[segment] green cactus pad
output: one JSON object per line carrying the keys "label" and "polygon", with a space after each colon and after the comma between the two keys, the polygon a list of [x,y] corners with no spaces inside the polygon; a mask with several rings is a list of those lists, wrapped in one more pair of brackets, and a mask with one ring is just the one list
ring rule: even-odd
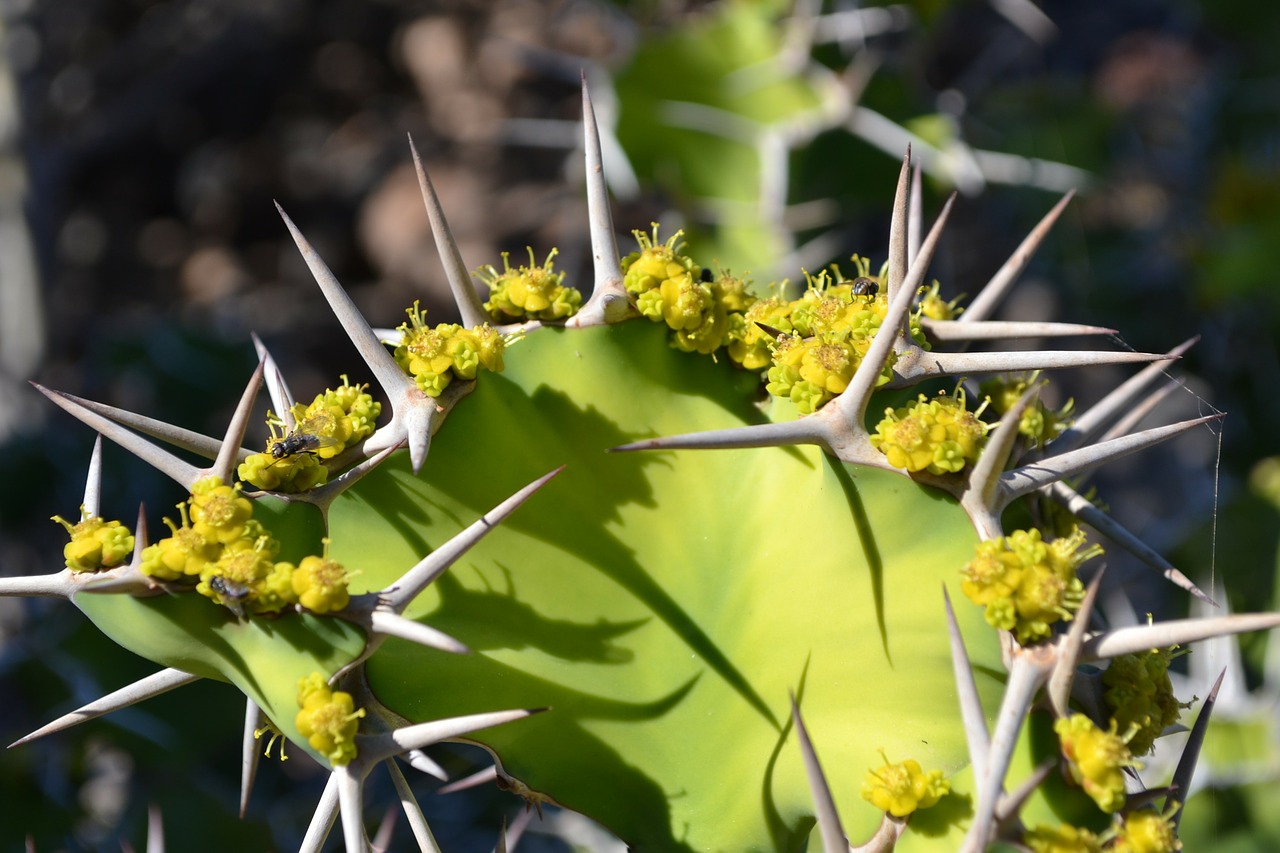
{"label": "green cactus pad", "polygon": [[[813,810],[794,742],[788,742],[788,692],[794,692],[816,732],[851,832],[871,834],[881,814],[857,797],[861,776],[879,763],[878,749],[953,772],[968,763],[951,674],[941,584],[955,584],[977,537],[968,518],[952,500],[895,474],[850,468],[809,447],[693,452],[605,453],[610,446],[657,435],[761,422],[754,375],[671,349],[662,329],[640,322],[583,330],[539,330],[512,351],[504,374],[484,378],[436,436],[422,478],[412,476],[404,455],[387,463],[336,503],[330,513],[333,557],[363,572],[355,583],[376,590],[513,490],[558,464],[567,469],[430,587],[409,611],[468,644],[478,654],[461,658],[390,640],[366,666],[373,692],[395,711],[417,721],[507,707],[551,706],[551,712],[478,738],[498,755],[508,773],[563,804],[597,818],[639,849],[793,849]],[[975,660],[997,672],[995,644],[975,608],[963,613]],[[988,678],[992,708],[999,686]]]}

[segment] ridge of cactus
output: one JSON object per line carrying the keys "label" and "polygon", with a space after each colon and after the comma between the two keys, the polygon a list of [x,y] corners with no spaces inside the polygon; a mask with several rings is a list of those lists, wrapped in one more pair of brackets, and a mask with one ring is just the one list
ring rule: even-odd
{"label": "ridge of cactus", "polygon": [[[390,411],[386,419],[358,379],[317,397],[328,433],[309,420],[266,347],[220,440],[37,386],[56,405],[178,482],[189,493],[165,537],[151,542],[144,512],[132,532],[104,516],[100,439],[92,455],[79,522],[68,522],[67,568],[49,575],[0,580],[0,594],[66,597],[113,639],[163,668],[14,741],[15,747],[204,678],[229,682],[245,695],[240,813],[260,768],[260,733],[277,732],[332,773],[301,847],[319,851],[337,820],[348,852],[371,847],[363,816],[366,779],[385,766],[421,850],[439,849],[396,758],[431,776],[446,775],[424,749],[445,740],[480,744],[494,763],[490,777],[531,803],[580,810],[639,850],[982,850],[999,841],[1038,850],[1054,838],[1078,838],[1077,849],[1130,850],[1129,835],[1162,838],[1152,852],[1179,850],[1176,833],[1218,685],[1203,704],[1170,786],[1142,791],[1127,777],[1148,745],[1087,696],[1081,665],[1178,647],[1208,638],[1280,627],[1280,614],[1237,614],[1100,630],[1093,618],[1102,571],[1086,586],[1079,569],[1102,551],[1075,524],[1085,521],[1195,597],[1209,597],[1081,494],[1078,481],[1099,466],[1220,420],[1220,413],[1142,431],[1130,414],[1189,343],[1164,355],[1121,351],[963,351],[970,341],[1112,333],[1091,325],[1007,323],[989,318],[1073,196],[1061,198],[981,292],[951,320],[922,317],[928,271],[955,197],[922,238],[919,182],[908,151],[899,174],[885,271],[846,279],[837,267],[810,277],[806,294],[752,324],[772,368],[743,368],[726,341],[746,342],[750,293],[741,280],[682,255],[679,236],[638,231],[639,252],[623,257],[615,239],[592,104],[583,79],[584,149],[595,288],[573,317],[490,323],[417,150],[409,142],[427,213],[464,324],[430,326],[415,305],[394,337],[376,331],[282,207],[278,213]],[[1040,403],[1041,379],[1011,376],[999,414],[968,378],[1110,364],[1147,366],[1069,425]],[[1006,510],[1041,494],[1061,506],[1072,530],[1022,528]],[[273,435],[262,452],[243,447],[262,384],[272,397]],[[268,471],[306,469],[288,488],[255,486],[244,470]],[[200,469],[146,438],[213,459]],[[1155,678],[1151,703],[1179,704]]]}

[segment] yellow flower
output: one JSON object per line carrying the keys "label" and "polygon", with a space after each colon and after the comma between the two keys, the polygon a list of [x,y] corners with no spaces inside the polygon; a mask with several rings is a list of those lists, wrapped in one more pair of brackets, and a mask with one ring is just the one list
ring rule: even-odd
{"label": "yellow flower", "polygon": [[1101,844],[1097,836],[1089,830],[1063,824],[1055,828],[1039,826],[1024,836],[1024,843],[1034,853],[1101,853]]}
{"label": "yellow flower", "polygon": [[579,290],[564,286],[564,274],[554,272],[553,262],[558,250],[552,249],[542,266],[537,266],[531,246],[529,254],[530,263],[528,267],[522,265],[514,270],[510,266],[508,253],[502,253],[504,270],[500,273],[491,265],[478,269],[475,274],[490,287],[490,298],[483,306],[496,322],[510,322],[522,320],[557,320],[572,316],[580,308],[582,296]]}
{"label": "yellow flower", "polygon": [[197,577],[213,562],[219,558],[223,547],[217,542],[208,540],[190,526],[187,510],[188,502],[184,501],[177,505],[183,525],[179,526],[167,517],[163,521],[170,529],[172,535],[149,546],[143,552],[139,570],[144,574],[171,582],[184,577]]}
{"label": "yellow flower", "polygon": [[355,758],[357,753],[354,739],[357,732],[359,719],[365,716],[365,709],[355,709],[353,698],[349,693],[331,690],[321,673],[313,673],[299,680],[297,700],[301,709],[295,717],[295,724],[300,734],[307,739],[311,747],[321,754],[333,765],[345,765]]}
{"label": "yellow flower", "polygon": [[62,525],[71,537],[63,552],[67,568],[77,572],[93,572],[120,565],[126,561],[132,553],[135,542],[133,534],[118,521],[107,521],[97,516],[87,516],[74,525],[59,516],[53,516],[52,520]]}
{"label": "yellow flower", "polygon": [[1114,853],[1172,853],[1182,850],[1182,844],[1177,838],[1170,816],[1163,816],[1149,810],[1142,810],[1127,815],[1110,849]]}
{"label": "yellow flower", "polygon": [[875,434],[870,437],[872,445],[884,452],[890,465],[912,472],[924,470],[936,475],[958,472],[976,460],[984,444],[988,426],[978,419],[977,412],[968,412],[964,395],[962,391],[954,396],[942,395],[930,398],[920,393],[916,403],[895,409],[886,409],[884,418],[877,425]]}
{"label": "yellow flower", "polygon": [[209,476],[193,484],[190,505],[190,517],[194,530],[208,541],[225,544],[243,536],[246,522],[252,518],[252,502],[241,495],[238,485],[234,487],[224,485],[219,477]]}
{"label": "yellow flower", "polygon": [[864,778],[860,796],[876,807],[897,817],[904,817],[919,809],[931,807],[950,791],[949,783],[940,770],[923,771],[919,763],[911,759],[892,765],[882,753],[885,762],[882,767],[869,770]]}
{"label": "yellow flower", "polygon": [[291,579],[292,589],[301,605],[312,612],[322,614],[342,610],[350,600],[347,588],[349,575],[342,565],[326,557],[308,556],[300,562]]}
{"label": "yellow flower", "polygon": [[652,223],[652,236],[638,230],[632,232],[640,247],[639,251],[631,253],[620,261],[624,274],[624,285],[629,292],[638,296],[648,291],[660,288],[665,281],[685,277],[692,281],[700,281],[701,269],[691,258],[681,253],[684,245],[678,242],[683,235],[683,231],[676,231],[664,245],[658,242],[658,223]]}
{"label": "yellow flower", "polygon": [[432,329],[426,325],[416,302],[407,312],[411,320],[399,327],[403,339],[393,354],[397,362],[415,381],[420,390],[432,397],[438,397],[448,386],[453,378],[474,379],[479,368],[497,372],[503,369],[502,357],[505,346],[515,340],[516,336],[504,336],[486,324],[474,329],[467,329],[455,324],[441,324]]}
{"label": "yellow flower", "polygon": [[1013,531],[1010,535],[977,543],[975,558],[963,568],[962,590],[971,601],[986,608],[985,620],[994,627],[1012,632],[1019,643],[1024,645],[1051,636],[1053,623],[1071,619],[1083,599],[1084,589],[1077,575],[1078,565],[1103,552],[1097,544],[1081,550],[1086,536],[1077,529],[1070,535],[1045,544],[1038,529]]}
{"label": "yellow flower", "polygon": [[1116,726],[1113,720],[1108,731],[1101,730],[1084,714],[1074,714],[1056,721],[1054,728],[1059,737],[1063,755],[1067,758],[1069,774],[1104,812],[1114,813],[1125,805],[1126,798],[1124,780],[1124,768],[1140,768],[1122,738],[1116,734]]}
{"label": "yellow flower", "polygon": [[1101,677],[1105,688],[1104,699],[1120,731],[1133,731],[1127,742],[1131,752],[1136,755],[1143,755],[1153,751],[1155,739],[1168,727],[1177,722],[1180,708],[1168,674],[1168,666],[1174,655],[1174,648],[1168,648],[1114,658]]}

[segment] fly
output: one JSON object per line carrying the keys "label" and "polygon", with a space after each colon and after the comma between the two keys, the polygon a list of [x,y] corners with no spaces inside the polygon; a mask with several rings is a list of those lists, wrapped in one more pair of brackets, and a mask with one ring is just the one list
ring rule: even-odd
{"label": "fly", "polygon": [[877,281],[868,277],[861,276],[854,279],[851,286],[851,293],[855,296],[862,296],[866,297],[868,302],[874,300],[879,290],[880,285]]}
{"label": "fly", "polygon": [[336,446],[341,443],[332,438],[309,433],[295,431],[287,435],[282,439],[271,445],[270,452],[274,459],[282,459],[303,453],[313,453],[322,448]]}
{"label": "fly", "polygon": [[222,576],[215,575],[209,579],[208,586],[219,596],[221,603],[231,611],[238,619],[242,621],[247,617],[242,603],[249,597],[251,590],[247,585],[229,579]]}
{"label": "fly", "polygon": [[341,447],[342,442],[334,438],[318,433],[331,431],[334,425],[332,417],[324,415],[318,415],[298,422],[293,430],[269,446],[269,452],[274,459],[281,460],[304,453],[315,453],[322,448]]}

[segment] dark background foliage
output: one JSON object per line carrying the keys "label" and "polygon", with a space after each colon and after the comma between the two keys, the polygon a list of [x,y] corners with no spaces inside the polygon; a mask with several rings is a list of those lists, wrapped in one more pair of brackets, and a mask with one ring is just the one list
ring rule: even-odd
{"label": "dark background foliage", "polygon": [[[623,75],[637,48],[716,10],[701,3],[223,0],[8,0],[0,5],[0,256],[0,574],[54,571],[64,536],[48,515],[75,515],[92,436],[26,386],[26,379],[217,435],[255,362],[248,333],[262,336],[300,394],[314,394],[358,361],[320,298],[271,204],[277,200],[298,223],[374,323],[394,326],[415,298],[440,322],[451,316],[407,152],[406,133],[424,155],[468,264],[499,263],[499,252],[560,247],[562,264],[581,280],[585,215],[575,158],[580,69]],[[1276,509],[1246,488],[1251,467],[1276,449],[1279,300],[1270,254],[1280,238],[1278,11],[1252,2],[1052,1],[1039,6],[1058,31],[1033,39],[1003,3],[932,0],[898,8],[906,25],[867,42],[819,48],[818,60],[842,68],[862,49],[878,58],[861,103],[899,122],[944,115],[972,147],[1066,163],[1093,175],[1034,264],[1012,312],[1114,326],[1134,349],[1160,352],[1197,333],[1203,339],[1178,368],[1192,389],[1167,407],[1177,418],[1209,410],[1195,395],[1230,413],[1221,447],[1207,431],[1114,469],[1098,487],[1119,516],[1169,551],[1196,530],[1190,559],[1207,566],[1206,529],[1216,510],[1224,532],[1217,572],[1245,568],[1233,592],[1256,609],[1272,599]],[[117,849],[120,837],[141,845],[147,803],[157,802],[180,849],[290,848],[316,797],[302,759],[264,773],[246,824],[207,817],[235,811],[240,703],[234,692],[207,683],[5,755],[0,763],[0,850],[18,849],[29,832],[40,850]],[[0,737],[16,738],[57,714],[147,673],[152,667],[113,646],[66,603],[0,601]],[[792,157],[791,201],[835,198],[848,252],[881,257],[894,159],[845,134],[829,133]],[[1056,197],[1036,188],[992,185],[966,196],[937,266],[947,294],[974,293]],[[182,497],[178,487],[107,448],[105,508],[129,522],[140,501],[155,519]],[[517,805],[496,795],[449,806],[448,849],[481,849],[492,837],[477,831]],[[643,191],[614,212],[620,230],[643,226],[679,202],[660,174],[640,173]],[[1123,373],[1102,370],[1099,385],[1068,378],[1069,390],[1087,404]],[[935,211],[948,187],[930,182],[926,208]]]}

